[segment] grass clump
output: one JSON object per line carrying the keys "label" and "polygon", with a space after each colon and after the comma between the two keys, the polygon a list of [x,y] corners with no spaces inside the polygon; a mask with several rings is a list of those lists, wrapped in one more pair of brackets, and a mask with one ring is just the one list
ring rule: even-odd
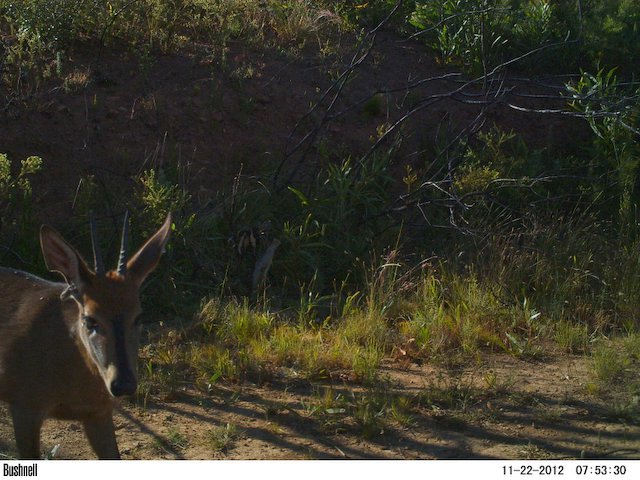
{"label": "grass clump", "polygon": [[[205,303],[200,313],[200,327],[206,332],[192,347],[191,362],[199,373],[199,377],[210,383],[219,379],[238,380],[246,377],[267,379],[271,377],[275,369],[282,367],[289,369],[297,375],[312,378],[328,377],[333,370],[352,369],[357,380],[366,381],[374,379],[385,350],[369,339],[371,325],[361,322],[361,317],[354,321],[348,320],[338,327],[319,327],[315,329],[305,325],[291,325],[288,318],[232,302],[221,308],[216,300]],[[379,336],[387,331],[379,328]]]}
{"label": "grass clump", "polygon": [[638,356],[637,334],[631,334],[621,340],[600,339],[591,353],[591,374],[594,381],[587,383],[587,391],[592,394],[596,394],[603,398],[605,402],[603,408],[605,416],[625,422],[637,422],[640,417],[640,381],[637,376]]}
{"label": "grass clump", "polygon": [[590,339],[589,335],[588,326],[585,324],[575,324],[569,321],[564,320],[557,323],[555,330],[554,339],[561,348],[568,353],[576,354],[588,352]]}
{"label": "grass clump", "polygon": [[610,385],[621,379],[627,364],[625,357],[613,346],[605,342],[601,342],[593,351],[591,356],[593,373],[598,382],[602,385]]}
{"label": "grass clump", "polygon": [[233,443],[243,433],[233,424],[228,423],[222,426],[217,426],[211,429],[207,432],[206,439],[207,445],[215,452],[227,452],[231,447]]}
{"label": "grass clump", "polygon": [[[475,275],[465,276],[445,272],[440,279],[434,274],[429,274],[422,278],[414,293],[404,305],[406,310],[405,318],[400,322],[400,332],[424,355],[439,356],[450,355],[453,351],[467,357],[476,355],[482,350],[504,350],[518,356],[534,356],[537,350],[534,344],[543,327],[539,312],[532,308],[526,299],[521,303],[506,304],[500,300],[492,289],[480,283]],[[519,339],[527,339],[528,345]]]}
{"label": "grass clump", "polygon": [[349,295],[350,300],[343,305],[341,317],[329,318],[323,323],[309,322],[309,306],[300,305],[308,313],[284,311],[274,313],[263,306],[252,306],[246,300],[242,302],[211,299],[204,302],[186,337],[192,339],[188,363],[193,367],[199,384],[207,388],[219,380],[238,381],[245,379],[268,381],[279,372],[299,378],[318,379],[345,378],[368,385],[378,382],[382,360],[394,352],[407,351],[413,359],[438,359],[446,363],[475,358],[483,351],[504,350],[516,356],[532,358],[542,353],[535,340],[546,331],[537,311],[525,300],[522,304],[504,305],[489,291],[481,286],[476,277],[457,274],[428,272],[413,283],[406,284],[406,276],[388,277],[382,281],[380,276],[366,295]]}
{"label": "grass clump", "polygon": [[188,443],[186,437],[177,429],[171,426],[164,437],[157,437],[154,441],[154,448],[158,454],[164,454],[179,455],[181,451],[186,450]]}
{"label": "grass clump", "polygon": [[336,433],[355,430],[365,438],[374,438],[383,435],[390,429],[398,427],[402,428],[412,424],[412,413],[416,406],[416,398],[394,391],[386,381],[381,381],[360,391],[350,391],[329,387],[318,389],[314,395],[312,401],[304,406],[307,415],[317,420],[324,430]]}
{"label": "grass clump", "polygon": [[469,410],[471,406],[475,404],[482,395],[482,390],[472,384],[471,379],[464,378],[460,375],[454,375],[450,378],[446,378],[439,373],[434,380],[426,387],[422,391],[419,398],[420,404],[437,411],[441,410],[445,410],[465,412]]}
{"label": "grass clump", "polygon": [[640,361],[640,333],[632,332],[623,340],[623,344],[624,350],[626,354],[629,359],[636,362]]}

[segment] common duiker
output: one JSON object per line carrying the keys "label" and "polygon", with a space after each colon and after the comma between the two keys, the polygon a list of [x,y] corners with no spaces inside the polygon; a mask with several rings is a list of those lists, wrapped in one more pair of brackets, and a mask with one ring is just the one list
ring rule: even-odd
{"label": "common duiker", "polygon": [[95,268],[91,270],[81,255],[50,226],[42,226],[40,233],[41,246],[47,268],[62,275],[65,283],[54,283],[18,270],[0,268],[0,399],[8,403],[12,417],[18,451],[21,458],[40,458],[40,432],[43,421],[49,417],[81,421],[90,444],[99,458],[120,458],[112,417],[115,397],[134,394],[137,387],[136,363],[140,331],[139,316],[141,312],[139,289],[144,280],[155,268],[163,252],[170,233],[171,219],[170,214],[158,231],[127,261],[128,215],[125,216],[120,257],[116,270],[105,271],[98,244],[95,223],[91,220],[91,234]]}

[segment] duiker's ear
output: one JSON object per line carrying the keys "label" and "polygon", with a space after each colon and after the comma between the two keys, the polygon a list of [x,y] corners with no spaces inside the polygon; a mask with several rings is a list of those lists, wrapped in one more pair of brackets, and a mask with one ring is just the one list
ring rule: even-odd
{"label": "duiker's ear", "polygon": [[73,284],[79,288],[91,281],[91,273],[85,262],[75,249],[69,245],[57,231],[51,227],[43,225],[40,231],[40,239],[41,247],[47,268],[51,271],[59,272],[65,279],[68,284]]}
{"label": "duiker's ear", "polygon": [[127,273],[139,286],[146,278],[156,267],[167,243],[171,229],[171,214],[169,213],[164,223],[156,233],[139,249],[137,253],[132,256],[127,263]]}

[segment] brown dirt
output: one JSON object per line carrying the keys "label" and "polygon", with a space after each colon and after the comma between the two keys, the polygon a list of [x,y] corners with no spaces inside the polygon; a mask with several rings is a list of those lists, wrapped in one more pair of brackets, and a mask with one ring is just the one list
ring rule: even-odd
{"label": "brown dirt", "polygon": [[[125,459],[456,459],[634,458],[640,459],[640,425],[625,422],[610,415],[612,398],[605,399],[585,393],[588,375],[585,357],[558,355],[533,363],[501,355],[487,358],[482,366],[458,370],[455,374],[428,365],[403,367],[389,362],[382,374],[388,390],[413,399],[407,420],[399,421],[388,417],[380,423],[380,431],[366,433],[351,419],[343,418],[333,423],[328,412],[313,408],[329,385],[311,385],[304,382],[215,386],[208,395],[187,387],[171,401],[151,400],[144,406],[125,403],[117,408],[116,421],[118,442]],[[94,458],[78,423],[49,420],[43,430],[43,451],[48,452],[58,445],[57,458]],[[470,392],[455,408],[416,400],[426,393],[435,391]],[[11,456],[15,451],[9,418],[6,414],[0,415],[0,451]],[[223,449],[213,448],[210,438],[211,430],[228,425],[236,429],[233,438]],[[346,384],[333,386],[333,395],[359,395],[361,387]],[[505,388],[489,389],[485,379],[490,377]]]}
{"label": "brown dirt", "polygon": [[[206,46],[194,46],[181,52],[156,56],[149,66],[132,53],[102,53],[96,64],[97,52],[81,52],[66,61],[62,78],[50,79],[33,94],[21,99],[0,88],[7,105],[0,111],[0,150],[16,162],[32,154],[43,157],[44,168],[35,181],[39,219],[60,223],[75,212],[73,203],[81,176],[92,175],[98,180],[99,194],[111,199],[114,183],[131,188],[135,179],[143,170],[170,162],[188,166],[188,183],[193,193],[203,203],[216,198],[240,171],[247,175],[266,174],[282,162],[285,171],[294,169],[299,156],[285,156],[317,123],[320,113],[309,116],[294,132],[294,128],[351,59],[352,41],[336,38],[336,49],[344,55],[321,58],[314,52],[293,56],[257,50],[242,44],[230,44],[223,66],[220,53],[209,53]],[[458,81],[434,80],[410,91],[404,90],[412,81],[446,74],[435,62],[432,53],[419,44],[403,41],[393,34],[383,33],[368,60],[356,70],[332,112],[348,112],[326,125],[321,136],[332,148],[328,158],[317,146],[310,149],[300,173],[315,176],[316,163],[343,159],[342,155],[360,155],[367,151],[380,124],[393,123],[413,105],[430,95],[452,91],[459,85]],[[403,148],[397,164],[400,172],[408,162],[420,169],[430,164],[436,132],[450,139],[476,117],[480,107],[462,101],[479,100],[458,95],[438,102],[413,117],[403,128]],[[588,131],[585,122],[559,117],[519,112],[497,103],[488,109],[486,125],[497,124],[521,133],[531,148],[562,148],[567,128],[575,134]],[[63,88],[64,78],[78,78],[84,75],[90,80],[86,87]],[[379,96],[378,106],[360,102],[375,92],[399,91]],[[554,93],[555,89],[529,86],[527,92]],[[532,100],[518,99],[518,103],[533,106]]]}

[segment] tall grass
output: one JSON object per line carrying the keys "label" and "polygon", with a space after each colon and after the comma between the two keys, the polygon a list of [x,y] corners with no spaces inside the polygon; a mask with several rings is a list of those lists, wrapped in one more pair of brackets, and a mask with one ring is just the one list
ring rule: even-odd
{"label": "tall grass", "polygon": [[589,352],[592,337],[600,333],[599,326],[572,319],[567,306],[558,317],[539,309],[530,298],[510,300],[501,285],[472,273],[460,273],[445,265],[424,270],[411,276],[388,274],[383,282],[381,271],[403,267],[386,265],[374,269],[377,280],[372,282],[370,290],[351,299],[340,314],[321,323],[309,322],[307,316],[286,310],[275,311],[264,305],[213,297],[203,302],[197,317],[184,333],[183,364],[197,384],[207,389],[220,380],[236,382],[248,379],[260,382],[269,381],[283,375],[311,379],[347,378],[353,381],[371,384],[377,382],[384,357],[402,355],[414,360],[429,360],[447,364],[472,360],[486,352],[503,352],[525,358],[539,357],[551,340],[570,353]]}

